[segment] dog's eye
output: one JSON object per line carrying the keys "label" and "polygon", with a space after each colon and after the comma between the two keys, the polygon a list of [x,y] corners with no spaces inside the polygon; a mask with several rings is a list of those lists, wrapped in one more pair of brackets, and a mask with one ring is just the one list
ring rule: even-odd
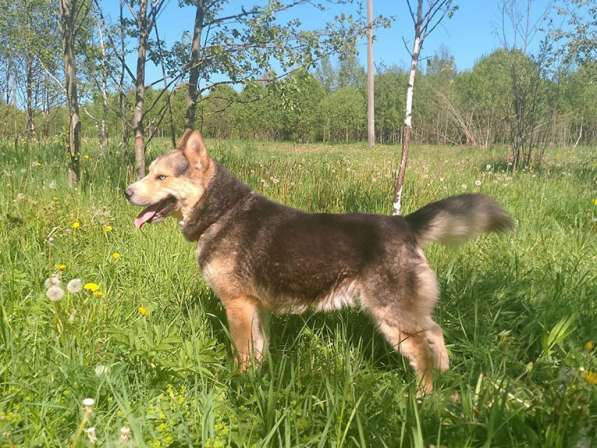
{"label": "dog's eye", "polygon": [[166,179],[167,176],[165,175],[161,175],[157,176],[158,180],[163,181],[165,179]]}

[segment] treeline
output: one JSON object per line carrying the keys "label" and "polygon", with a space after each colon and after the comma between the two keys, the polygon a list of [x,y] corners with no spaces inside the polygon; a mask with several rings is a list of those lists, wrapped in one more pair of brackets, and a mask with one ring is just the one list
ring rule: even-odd
{"label": "treeline", "polygon": [[[225,84],[214,86],[198,103],[196,126],[209,137],[272,140],[289,140],[299,142],[350,142],[364,140],[367,132],[366,111],[365,73],[353,57],[342,60],[336,68],[326,58],[313,73],[297,71],[281,81],[271,82],[265,80],[249,82],[239,91]],[[513,59],[523,59],[518,64],[526,64],[533,70],[533,62],[522,54],[509,52],[502,49],[480,59],[470,71],[457,72],[453,58],[445,51],[428,60],[424,72],[418,75],[417,95],[414,100],[414,140],[420,143],[437,144],[466,144],[480,146],[509,143],[512,138],[511,122],[515,119],[510,68]],[[556,80],[543,79],[540,83],[536,108],[541,115],[536,132],[546,143],[563,145],[588,144],[597,141],[597,63],[589,62],[559,75]],[[379,68],[375,81],[375,125],[377,142],[393,144],[400,141],[407,73],[399,68]],[[173,130],[179,136],[185,129],[186,91],[182,88],[175,90],[169,97],[152,88],[146,90],[147,117],[146,131],[149,136],[168,137]],[[55,107],[50,111],[34,110],[34,130],[39,139],[63,134],[68,125],[68,113],[64,107]],[[26,113],[2,104],[0,112],[5,125],[0,131],[4,138],[22,134],[27,124]],[[99,96],[82,105],[83,137],[97,137],[100,131],[96,117],[102,114],[103,103]],[[108,135],[120,135],[122,126],[119,114],[107,112]],[[118,111],[118,95],[110,95],[108,111]],[[126,97],[131,104],[134,99],[132,90]],[[168,100],[173,115],[162,113],[168,107]]]}

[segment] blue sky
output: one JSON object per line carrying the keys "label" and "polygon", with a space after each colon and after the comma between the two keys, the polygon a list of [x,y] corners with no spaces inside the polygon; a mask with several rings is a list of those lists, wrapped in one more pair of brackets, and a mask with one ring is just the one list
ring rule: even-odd
{"label": "blue sky", "polygon": [[[498,0],[456,0],[459,8],[451,19],[447,19],[428,37],[423,50],[423,57],[432,55],[445,46],[455,58],[457,68],[461,70],[470,69],[481,56],[489,53],[500,45],[499,31],[501,27],[501,19]],[[396,18],[390,29],[377,29],[374,56],[376,65],[382,63],[388,66],[408,66],[410,59],[402,41],[403,37],[410,41],[412,34],[412,25],[405,0],[374,0],[375,13]],[[184,31],[191,31],[194,18],[194,8],[190,7],[179,8],[177,0],[169,0],[158,21],[160,37],[168,46],[180,38]],[[282,18],[298,17],[307,29],[318,29],[331,20],[341,11],[354,14],[365,13],[365,9],[358,6],[359,1],[353,5],[337,6],[323,14],[310,7],[296,8]],[[118,0],[106,0],[102,2],[107,15],[114,21],[118,16]],[[239,11],[241,5],[249,6],[256,3],[250,0],[231,0],[225,10],[229,12]],[[147,65],[147,82],[161,78],[161,72],[151,64]],[[533,9],[536,16],[540,15],[552,0],[535,0]],[[364,66],[366,59],[366,41],[362,40],[359,46],[360,54],[359,59]],[[136,62],[132,54],[129,59],[132,68]]]}

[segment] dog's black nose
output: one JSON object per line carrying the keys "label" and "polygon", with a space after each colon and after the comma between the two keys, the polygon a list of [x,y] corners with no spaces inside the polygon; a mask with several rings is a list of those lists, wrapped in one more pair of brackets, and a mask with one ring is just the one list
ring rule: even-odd
{"label": "dog's black nose", "polygon": [[128,200],[133,194],[132,190],[130,188],[126,188],[123,193],[124,193],[125,198]]}

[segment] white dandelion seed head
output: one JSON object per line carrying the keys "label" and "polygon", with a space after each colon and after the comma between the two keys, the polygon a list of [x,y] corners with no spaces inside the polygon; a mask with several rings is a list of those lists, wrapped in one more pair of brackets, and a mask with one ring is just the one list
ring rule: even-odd
{"label": "white dandelion seed head", "polygon": [[95,375],[99,377],[105,375],[109,372],[109,368],[107,366],[103,365],[97,365],[95,368]]}
{"label": "white dandelion seed head", "polygon": [[486,171],[490,171],[492,167],[492,166],[491,164],[487,164],[486,167]]}
{"label": "white dandelion seed head", "polygon": [[479,185],[480,187],[482,183],[481,180],[477,179],[476,181],[475,179],[475,186],[479,187]]}
{"label": "white dandelion seed head", "polygon": [[95,400],[92,398],[86,398],[84,399],[83,399],[82,403],[84,407],[89,408],[93,407],[95,403]]}
{"label": "white dandelion seed head", "polygon": [[81,279],[76,278],[69,281],[67,285],[67,289],[69,293],[75,294],[79,293],[82,289],[83,284],[82,283]]}
{"label": "white dandelion seed head", "polygon": [[46,295],[50,301],[54,301],[55,302],[59,301],[63,298],[64,294],[64,290],[59,286],[55,285],[51,285],[48,289],[47,288]]}
{"label": "white dandelion seed head", "polygon": [[61,282],[60,275],[59,273],[55,273],[45,280],[44,285],[46,288],[50,288],[52,286],[61,286]]}
{"label": "white dandelion seed head", "polygon": [[131,431],[129,427],[125,426],[123,426],[120,430],[120,440],[124,442],[125,442],[129,440]]}
{"label": "white dandelion seed head", "polygon": [[90,443],[91,444],[95,444],[97,441],[96,427],[90,427],[86,429],[85,430],[86,434]]}

